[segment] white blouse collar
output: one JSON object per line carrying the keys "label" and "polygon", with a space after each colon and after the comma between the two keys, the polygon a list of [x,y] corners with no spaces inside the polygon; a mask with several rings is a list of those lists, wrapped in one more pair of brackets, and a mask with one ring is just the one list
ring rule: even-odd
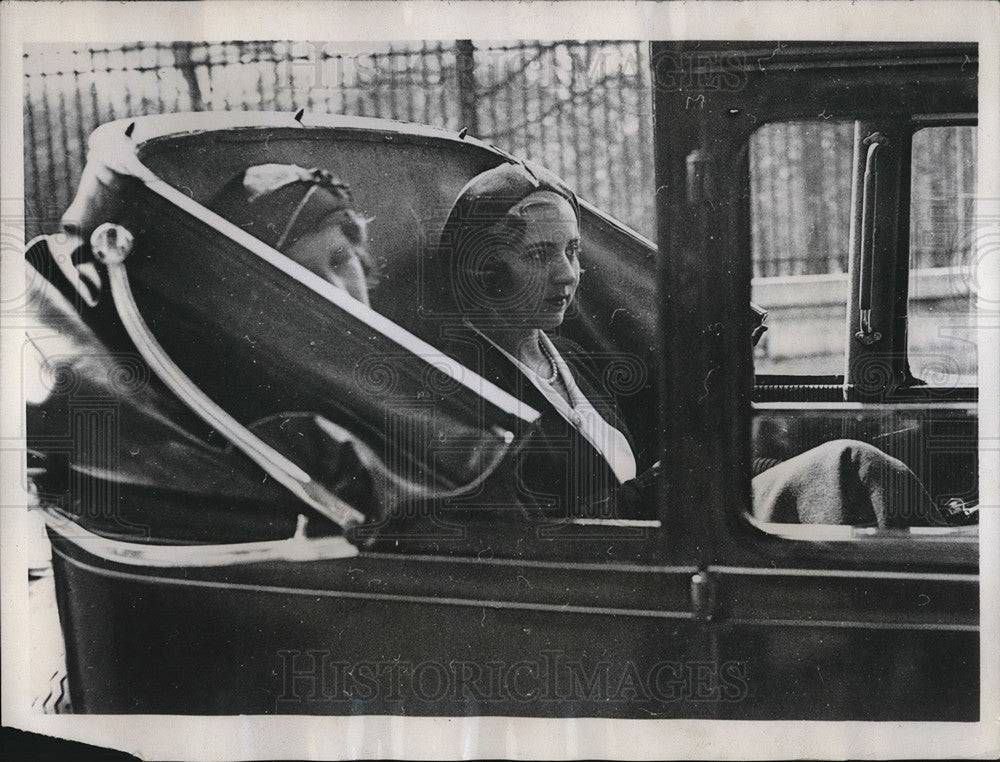
{"label": "white blouse collar", "polygon": [[634,454],[624,434],[604,419],[579,388],[569,367],[549,338],[544,332],[538,332],[541,340],[555,362],[568,394],[570,403],[544,378],[499,345],[468,321],[467,325],[516,366],[565,420],[573,426],[606,460],[620,483],[636,477],[637,466]]}

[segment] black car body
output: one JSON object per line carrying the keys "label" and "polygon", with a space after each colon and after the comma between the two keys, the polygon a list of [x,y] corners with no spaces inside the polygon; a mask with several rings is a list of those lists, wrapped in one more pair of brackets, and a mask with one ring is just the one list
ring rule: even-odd
{"label": "black car body", "polygon": [[[74,708],[83,712],[371,714],[825,719],[974,720],[979,712],[978,545],[974,527],[885,532],[849,527],[762,526],[748,518],[752,410],[801,428],[800,451],[831,436],[850,418],[876,442],[903,418],[929,430],[945,427],[968,447],[939,469],[946,477],[975,460],[975,390],[941,392],[902,383],[863,389],[850,378],[751,378],[747,144],[758,122],[814,114],[817,101],[844,118],[890,124],[906,135],[920,119],[976,114],[975,70],[963,46],[823,49],[712,50],[654,44],[654,67],[679,75],[656,91],[660,248],[585,203],[581,219],[587,274],[564,334],[591,351],[635,437],[658,443],[666,470],[657,514],[629,521],[570,518],[538,525],[474,499],[530,432],[532,412],[452,363],[436,349],[454,319],[427,306],[424,261],[460,188],[476,173],[512,158],[470,137],[387,121],[291,114],[181,115],[110,122],[93,135],[88,168],[61,235],[39,240],[28,253],[40,326],[34,340],[49,388],[28,410],[30,469],[50,528]],[[360,210],[373,219],[370,238],[383,275],[369,311],[203,207],[218,187],[247,166],[267,161],[326,167],[349,179]],[[348,499],[368,520],[344,532],[337,515],[295,495],[184,393],[188,381],[242,431],[261,432],[261,422],[290,415],[334,422],[336,433],[314,443],[296,466],[309,471],[325,453],[338,462],[377,461],[424,498],[418,509],[383,484]],[[741,88],[704,88],[722,60]],[[898,170],[895,195],[883,193],[885,216],[902,209]],[[269,447],[295,461],[295,446],[263,433]],[[397,511],[381,522],[371,512],[392,493]],[[91,235],[109,222],[118,239],[91,246]],[[809,98],[787,97],[808,83]]]}

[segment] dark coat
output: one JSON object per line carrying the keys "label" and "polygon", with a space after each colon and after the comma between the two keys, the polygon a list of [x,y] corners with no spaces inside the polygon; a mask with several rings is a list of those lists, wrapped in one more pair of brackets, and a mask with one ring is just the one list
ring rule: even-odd
{"label": "dark coat", "polygon": [[514,482],[514,498],[520,505],[543,510],[546,515],[563,517],[616,518],[653,518],[655,514],[653,499],[653,474],[640,470],[647,465],[647,453],[636,445],[619,413],[613,394],[597,366],[579,346],[554,336],[553,342],[572,372],[580,390],[605,420],[624,434],[633,450],[640,476],[621,486],[604,457],[556,409],[523,373],[505,355],[476,333],[470,331],[459,338],[453,338],[444,349],[464,365],[540,412],[540,419],[517,434],[522,444],[516,459],[515,474],[506,476]]}

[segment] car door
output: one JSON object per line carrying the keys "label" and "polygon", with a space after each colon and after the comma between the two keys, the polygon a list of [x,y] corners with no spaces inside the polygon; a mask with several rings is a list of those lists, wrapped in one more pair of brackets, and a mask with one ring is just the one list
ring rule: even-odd
{"label": "car door", "polygon": [[[698,541],[718,658],[748,663],[746,699],[718,708],[726,716],[843,719],[974,719],[978,714],[978,547],[975,527],[968,527],[976,495],[976,393],[968,345],[970,313],[955,290],[960,256],[948,277],[920,266],[924,252],[911,241],[912,207],[926,190],[912,184],[944,185],[917,165],[945,144],[969,168],[977,92],[975,45],[926,45],[662,43],[653,47],[661,253],[666,460],[674,497],[711,515],[710,527]],[[781,462],[828,440],[862,440],[907,463],[925,484],[950,526],[915,515],[904,529],[763,523],[754,519],[749,486],[755,462]],[[766,341],[751,358],[746,303],[751,299],[773,313]],[[949,220],[965,202],[953,179],[939,199]],[[923,136],[920,131],[942,128],[969,133]]]}

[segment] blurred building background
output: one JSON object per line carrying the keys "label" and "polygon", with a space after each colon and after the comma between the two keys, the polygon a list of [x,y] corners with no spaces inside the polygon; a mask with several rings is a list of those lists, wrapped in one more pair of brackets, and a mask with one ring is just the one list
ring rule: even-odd
{"label": "blurred building background", "polygon": [[[654,240],[655,220],[649,51],[646,43],[633,41],[515,41],[503,43],[453,40],[402,44],[297,42],[141,43],[107,47],[55,44],[26,45],[24,56],[26,238],[54,230],[79,181],[90,131],[105,121],[157,113],[214,110],[306,110],[416,122],[469,133],[521,157],[537,161],[558,173],[584,198]],[[805,349],[794,342],[775,345],[779,332],[773,330],[761,348],[763,368],[775,372],[839,372],[844,340],[839,324],[845,304],[851,193],[853,124],[819,117],[812,121],[761,125],[750,144],[751,198],[755,298],[773,308],[772,319],[798,326],[783,336],[825,335]],[[968,314],[968,293],[954,276],[968,270],[976,159],[975,127],[947,127],[922,130],[913,146],[910,266],[921,275],[910,290],[928,302],[914,305],[914,315]],[[937,345],[938,323],[928,323],[926,342]]]}

